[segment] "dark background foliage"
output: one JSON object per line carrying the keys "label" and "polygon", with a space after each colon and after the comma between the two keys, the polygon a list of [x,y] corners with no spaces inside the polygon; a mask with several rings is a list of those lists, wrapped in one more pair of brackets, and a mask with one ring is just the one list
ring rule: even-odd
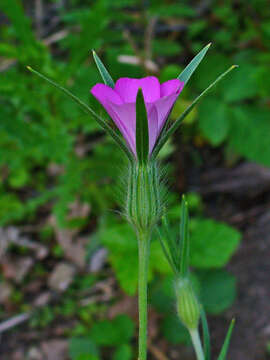
{"label": "dark background foliage", "polygon": [[[127,360],[136,358],[136,337],[137,245],[131,229],[119,216],[116,183],[123,173],[124,157],[110,138],[103,133],[95,122],[62,94],[26,70],[26,66],[30,65],[66,87],[105,116],[104,112],[89,93],[90,87],[101,80],[91,56],[91,49],[95,49],[109,69],[114,79],[125,76],[138,77],[153,74],[163,81],[176,77],[198,51],[211,41],[212,47],[181,95],[171,116],[172,122],[199,93],[232,64],[241,66],[211,92],[187,118],[181,128],[162,152],[161,159],[167,164],[170,183],[168,216],[174,233],[178,225],[181,193],[186,192],[191,214],[191,257],[193,282],[209,316],[214,354],[219,351],[229,320],[236,316],[237,322],[230,355],[236,360],[268,358],[270,343],[269,317],[270,191],[270,118],[269,114],[270,68],[270,9],[268,0],[137,1],[133,0],[0,0],[0,269],[0,353],[3,360],[42,359],[116,359]],[[149,355],[151,359],[194,359],[185,331],[175,317],[171,272],[163,257],[159,243],[153,236],[149,278],[150,290]]]}

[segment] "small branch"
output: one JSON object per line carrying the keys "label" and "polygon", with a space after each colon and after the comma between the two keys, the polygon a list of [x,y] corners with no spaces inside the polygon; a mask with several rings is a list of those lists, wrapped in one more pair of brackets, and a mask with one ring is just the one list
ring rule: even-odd
{"label": "small branch", "polygon": [[169,360],[168,357],[155,346],[153,344],[148,342],[148,346],[149,350],[152,354],[157,360]]}
{"label": "small branch", "polygon": [[43,31],[43,0],[36,0],[35,3],[35,19],[36,29],[37,37],[40,38],[42,37]]}
{"label": "small branch", "polygon": [[127,41],[133,50],[135,55],[136,55],[137,58],[141,59],[142,62],[140,51],[137,46],[129,30],[128,29],[124,29],[123,34],[125,40],[127,40]]}
{"label": "small branch", "polygon": [[151,17],[145,32],[145,40],[144,44],[145,54],[145,61],[150,61],[152,58],[152,41],[154,36],[154,32],[155,28],[158,18],[157,16],[153,16],[155,17]]}
{"label": "small branch", "polygon": [[69,35],[70,31],[63,29],[51,35],[45,39],[44,38],[43,43],[47,46],[49,46],[59,41],[60,41]]}
{"label": "small branch", "polygon": [[19,315],[17,315],[1,323],[0,324],[0,334],[22,323],[30,319],[31,314],[29,311],[28,313],[24,313]]}

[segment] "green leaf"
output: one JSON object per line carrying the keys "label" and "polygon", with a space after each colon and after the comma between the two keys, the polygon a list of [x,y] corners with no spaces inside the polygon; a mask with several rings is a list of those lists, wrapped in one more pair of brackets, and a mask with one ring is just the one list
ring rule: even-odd
{"label": "green leaf", "polygon": [[184,82],[185,84],[186,85],[193,73],[196,69],[204,57],[208,50],[211,45],[211,43],[210,43],[204,47],[191,61],[187,66],[181,73],[178,77],[179,80]]}
{"label": "green leaf", "polygon": [[212,314],[216,315],[221,313],[227,309],[232,305],[235,300],[236,296],[236,281],[235,277],[224,270],[217,270],[211,271],[198,272],[197,275],[200,281],[201,286],[200,295],[200,300],[203,305],[206,312]]}
{"label": "green leaf", "polygon": [[235,323],[235,322],[234,318],[231,322],[223,345],[221,351],[217,360],[226,360],[226,356],[228,351],[229,346],[232,333]]}
{"label": "green leaf", "polygon": [[173,275],[170,275],[162,279],[159,278],[154,280],[150,287],[149,292],[149,297],[151,305],[159,312],[164,314],[171,314],[175,306],[175,298],[174,281],[175,279]]}
{"label": "green leaf", "polygon": [[235,102],[254,97],[258,93],[259,89],[255,75],[254,66],[255,65],[243,63],[243,66],[241,63],[238,70],[233,78],[228,80],[225,80],[223,84],[224,91],[223,95],[225,102]]}
{"label": "green leaf", "polygon": [[76,338],[71,338],[69,342],[69,355],[71,359],[72,360],[82,360],[86,359],[93,360],[98,360],[99,358],[99,353],[96,345],[92,340],[91,338],[87,337],[79,337],[81,338],[74,337]]}
{"label": "green leaf", "polygon": [[93,52],[93,57],[95,61],[97,67],[103,80],[105,84],[113,88],[114,88],[114,82],[111,76],[102,62],[99,57],[93,49],[92,54]]}
{"label": "green leaf", "polygon": [[144,164],[146,163],[148,159],[149,149],[149,144],[148,123],[147,112],[142,91],[143,90],[139,89],[137,94],[136,103],[136,148],[137,156],[139,163]]}
{"label": "green leaf", "polygon": [[231,113],[232,117],[230,134],[228,144],[230,149],[245,157],[250,160],[266,166],[270,166],[270,157],[269,136],[265,135],[270,133],[269,111],[267,108],[257,107],[249,105],[243,105],[240,107],[233,108]]}
{"label": "green leaf", "polygon": [[125,315],[119,315],[112,320],[104,320],[94,324],[89,334],[96,344],[103,346],[116,346],[120,345],[125,344],[130,341],[134,334],[135,327],[133,322],[129,316]]}
{"label": "green leaf", "polygon": [[113,355],[112,360],[131,360],[132,358],[132,350],[131,346],[127,344],[122,344],[124,345],[119,346],[116,350]]}
{"label": "green leaf", "polygon": [[210,340],[210,336],[207,319],[205,312],[202,306],[201,307],[201,318],[202,324],[203,338],[204,350],[205,360],[210,360],[211,358],[211,349]]}
{"label": "green leaf", "polygon": [[[209,83],[219,76],[222,71],[230,66],[230,61],[227,56],[226,56],[220,52],[212,52],[207,55],[207,61],[201,63],[199,71],[194,73],[194,82],[197,88],[201,91],[207,87]],[[223,95],[226,90],[222,84],[216,90],[217,93]],[[220,91],[222,87],[222,92]]]}
{"label": "green leaf", "polygon": [[161,70],[159,78],[161,83],[162,82],[168,81],[168,80],[177,78],[178,75],[181,70],[181,68],[179,65],[175,64],[171,64],[164,66]]}
{"label": "green leaf", "polygon": [[[138,246],[136,237],[129,224],[111,224],[101,230],[99,235],[101,242],[109,249],[109,260],[115,272],[116,277],[122,289],[129,295],[133,295],[137,292],[138,278]],[[164,274],[170,273],[170,268],[162,252],[159,242],[154,240],[151,244],[149,268],[149,282],[153,277],[153,272]]]}
{"label": "green leaf", "polygon": [[105,224],[103,228],[100,229],[100,237],[101,243],[107,247],[109,251],[109,261],[115,272],[116,277],[122,289],[130,295],[134,295],[136,293],[138,281],[137,277],[138,265],[138,247],[136,237],[130,226],[127,224],[115,224]]}
{"label": "green leaf", "polygon": [[182,198],[181,210],[180,231],[180,263],[179,261],[180,269],[179,267],[180,276],[185,277],[186,277],[188,272],[189,266],[189,251],[190,247],[189,240],[189,223],[188,206],[184,196]]}
{"label": "green leaf", "polygon": [[15,0],[1,0],[0,5],[0,9],[8,16],[12,23],[16,31],[16,36],[26,45],[32,44],[36,42],[34,34],[31,28],[31,24],[30,23],[29,18],[25,13],[21,1]]}
{"label": "green leaf", "polygon": [[109,124],[92,110],[90,107],[78,98],[68,90],[42,74],[28,66],[27,65],[27,69],[33,73],[49,83],[56,88],[61,91],[76,103],[85,111],[96,119],[96,120],[103,129],[110,134],[115,141],[119,146],[125,153],[131,162],[132,160],[133,162],[133,157],[130,152],[123,140]]}
{"label": "green leaf", "polygon": [[219,268],[226,265],[236,250],[239,244],[242,235],[235,229],[226,224],[209,219],[197,219],[190,221],[191,226],[190,245],[190,258],[191,265],[197,268]]}
{"label": "green leaf", "polygon": [[164,336],[171,344],[175,345],[183,343],[187,344],[191,343],[190,342],[189,334],[187,330],[181,323],[176,314],[172,314],[165,317],[161,325],[161,330]]}
{"label": "green leaf", "polygon": [[15,221],[22,218],[24,209],[25,209],[25,205],[19,200],[15,194],[16,193],[9,192],[11,193],[5,193],[1,190],[0,199],[0,225],[4,225],[7,223],[11,221]]}
{"label": "green leaf", "polygon": [[150,262],[149,260],[150,275],[149,280],[152,280],[154,273],[163,274],[170,274],[171,270],[169,265],[165,258],[161,247],[159,241],[158,243],[157,239],[153,239],[151,242],[150,251]]}
{"label": "green leaf", "polygon": [[212,145],[216,146],[221,144],[225,140],[227,136],[229,131],[230,119],[230,107],[222,101],[218,99],[212,98],[208,98],[200,105],[199,110],[199,127],[203,135],[209,140]]}
{"label": "green leaf", "polygon": [[169,17],[183,17],[183,18],[195,16],[196,14],[195,9],[191,6],[177,2],[167,3],[156,1],[152,1],[154,2],[149,2],[149,12],[155,16],[159,15],[158,16],[164,19],[164,18]]}
{"label": "green leaf", "polygon": [[178,54],[181,53],[182,48],[180,44],[167,38],[161,39],[163,38],[158,38],[160,39],[153,39],[152,48],[153,46],[153,52],[156,56],[156,54],[159,56],[173,56]]}
{"label": "green leaf", "polygon": [[152,157],[155,158],[158,154],[160,150],[166,142],[171,135],[175,132],[185,118],[192,110],[199,101],[216,85],[227,75],[234,69],[238,66],[237,65],[233,65],[226,71],[222,74],[195,99],[182,114],[170,127],[167,131],[165,131],[159,139],[156,145],[152,154]]}

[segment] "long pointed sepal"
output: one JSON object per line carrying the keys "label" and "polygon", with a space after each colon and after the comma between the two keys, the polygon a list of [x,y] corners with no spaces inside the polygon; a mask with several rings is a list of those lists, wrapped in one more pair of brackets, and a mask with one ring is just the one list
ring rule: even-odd
{"label": "long pointed sepal", "polygon": [[149,147],[149,138],[148,123],[147,112],[142,91],[143,90],[139,89],[137,94],[136,103],[136,150],[138,162],[141,164],[146,164],[148,159]]}
{"label": "long pointed sepal", "polygon": [[201,316],[202,328],[203,338],[204,352],[205,360],[210,360],[211,358],[211,349],[210,340],[210,336],[207,319],[205,312],[202,306],[201,307]]}
{"label": "long pointed sepal", "polygon": [[92,51],[93,57],[100,74],[105,84],[113,88],[114,88],[114,82],[111,76],[105,66],[102,62],[98,55],[97,54],[93,49]]}
{"label": "long pointed sepal", "polygon": [[229,346],[232,333],[235,323],[235,319],[232,320],[227,333],[222,347],[218,358],[217,360],[226,360],[226,358]]}
{"label": "long pointed sepal", "polygon": [[106,132],[110,134],[115,141],[119,146],[126,154],[130,161],[133,161],[133,157],[123,140],[111,126],[102,118],[97,114],[96,114],[94,110],[73,94],[68,90],[62,86],[58,84],[44,75],[35,70],[29,66],[27,66],[27,69],[31,72],[38,76],[56,88],[61,91],[66,95],[73,101],[79,105],[84,111],[94,117],[95,119],[98,123]]}
{"label": "long pointed sepal", "polygon": [[207,95],[212,88],[216,85],[226,76],[234,69],[238,67],[238,65],[232,65],[228,70],[223,73],[211,84],[193,101],[181,115],[169,128],[160,138],[157,143],[152,154],[152,157],[155,158],[158,154],[161,149],[168,139],[178,128],[187,115],[192,111],[195,106],[203,97]]}
{"label": "long pointed sepal", "polygon": [[179,272],[181,277],[184,278],[187,276],[189,267],[189,235],[188,228],[189,224],[188,207],[187,203],[185,199],[185,198],[184,194],[182,198],[181,211],[180,231],[179,262]]}
{"label": "long pointed sepal", "polygon": [[211,43],[210,43],[204,47],[191,61],[185,68],[178,77],[179,80],[184,82],[185,84],[186,85],[193,73],[196,69],[200,63],[202,61],[208,50],[211,45]]}

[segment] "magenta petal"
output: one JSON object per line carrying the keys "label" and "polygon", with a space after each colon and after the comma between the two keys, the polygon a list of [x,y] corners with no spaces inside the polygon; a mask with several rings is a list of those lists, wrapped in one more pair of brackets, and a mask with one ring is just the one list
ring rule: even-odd
{"label": "magenta petal", "polygon": [[106,110],[122,134],[132,152],[136,157],[136,100],[138,89],[141,88],[142,90],[147,109],[149,136],[149,153],[151,154],[157,139],[172,108],[179,94],[185,84],[177,79],[167,81],[161,85],[156,77],[151,76],[141,79],[122,78],[117,81],[114,89],[104,84],[97,84],[92,88],[91,92]]}
{"label": "magenta petal", "polygon": [[142,90],[145,102],[151,103],[154,102],[160,98],[160,84],[157,78],[153,76],[149,76],[141,79],[123,78],[117,79],[114,90],[117,92],[125,103],[129,103],[136,102],[136,98],[138,90],[140,87]]}
{"label": "magenta petal", "polygon": [[182,82],[178,79],[172,79],[161,84],[161,97],[167,96],[172,94],[177,93],[179,94],[182,90],[184,86],[184,82]]}
{"label": "magenta petal", "polygon": [[90,91],[92,95],[96,97],[96,98],[106,109],[105,105],[107,101],[110,101],[112,103],[117,104],[119,105],[123,103],[123,102],[120,96],[110,87],[104,84],[98,83]]}
{"label": "magenta petal", "polygon": [[129,103],[120,105],[115,105],[117,104],[110,103],[111,111],[112,109],[112,114],[111,116],[113,120],[123,135],[127,143],[134,154],[135,156],[136,154],[136,143],[135,139],[136,125],[136,106],[134,102],[133,104]]}
{"label": "magenta petal", "polygon": [[155,102],[154,106],[156,107],[158,115],[158,136],[162,129],[169,114],[179,94],[175,93],[174,94],[164,97],[159,100]]}
{"label": "magenta petal", "polygon": [[157,110],[155,106],[147,106],[148,123],[149,139],[149,154],[151,154],[157,139],[158,135],[158,115]]}
{"label": "magenta petal", "polygon": [[133,104],[133,109],[126,109],[129,104],[123,104],[123,102],[119,95],[111,88],[104,84],[96,84],[91,90],[92,95],[96,97],[96,98],[103,106],[123,135],[127,143],[134,154],[136,154],[136,150],[133,133],[135,132],[132,129],[132,122],[136,122],[131,119],[132,110],[135,117],[135,104]]}

